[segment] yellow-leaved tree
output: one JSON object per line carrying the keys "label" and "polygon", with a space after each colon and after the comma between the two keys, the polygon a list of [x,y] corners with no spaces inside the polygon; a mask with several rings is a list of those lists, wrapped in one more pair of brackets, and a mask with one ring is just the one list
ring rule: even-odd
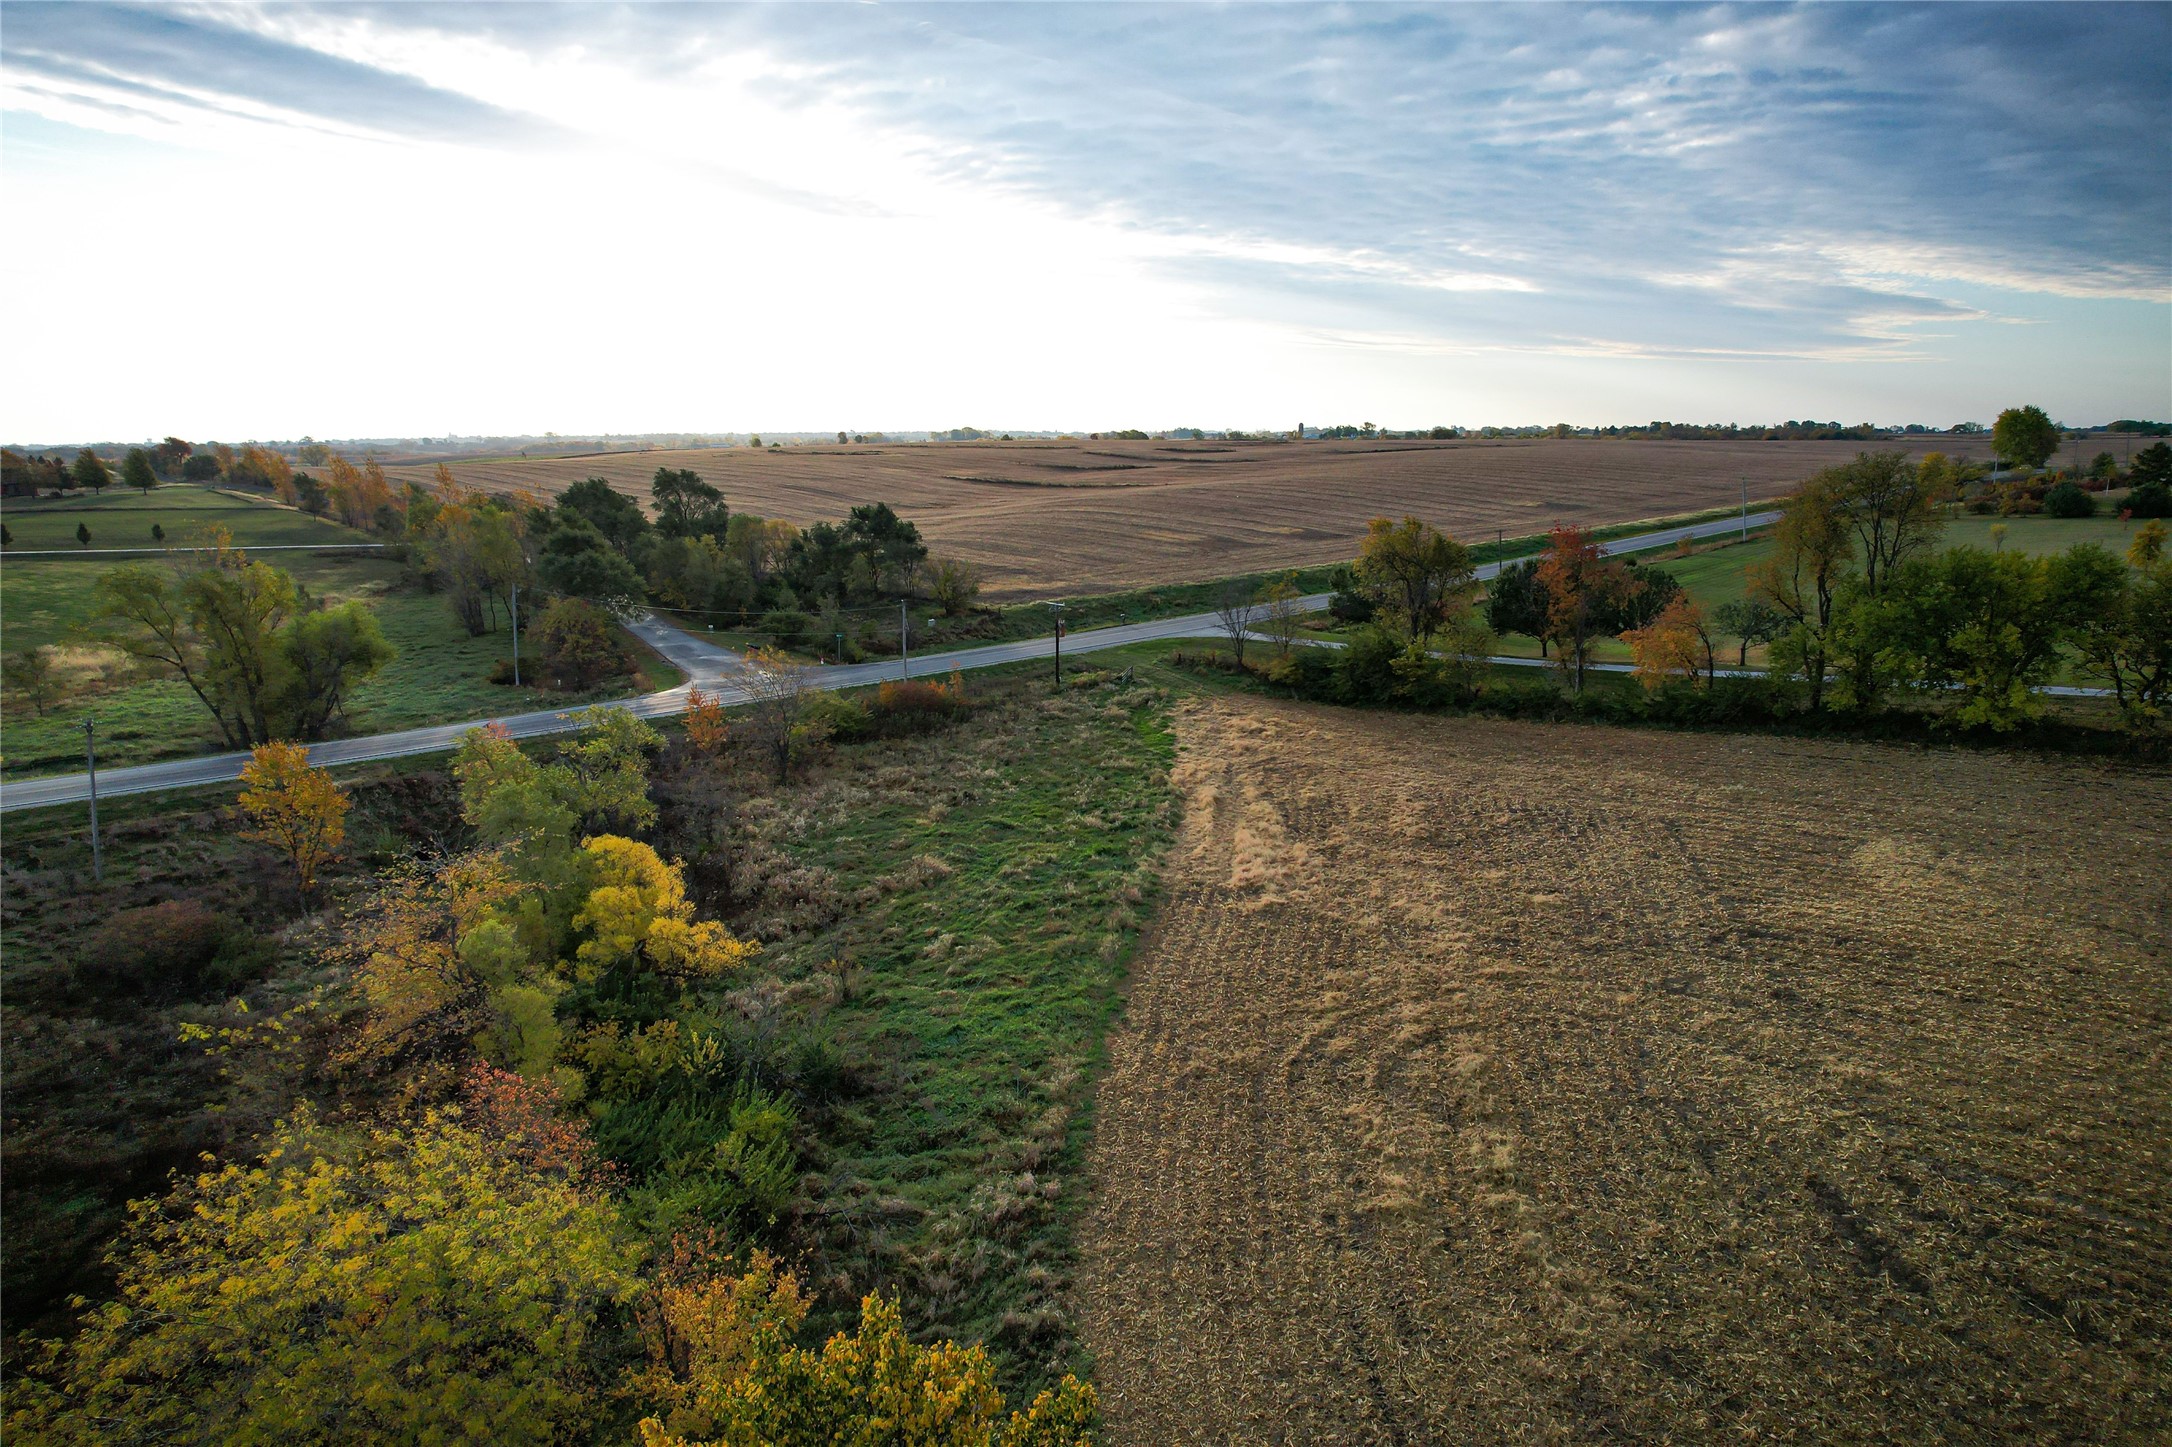
{"label": "yellow-leaved tree", "polygon": [[793,1277],[758,1252],[745,1272],[658,1286],[648,1306],[651,1367],[633,1386],[660,1409],[640,1423],[640,1447],[829,1447],[838,1443],[884,1443],[902,1447],[1090,1447],[1098,1414],[1093,1388],[1069,1376],[1021,1412],[1008,1411],[985,1349],[946,1341],[918,1346],[905,1334],[897,1302],[874,1294],[864,1298],[858,1331],[834,1335],[819,1352],[797,1347],[792,1340],[808,1309]]}
{"label": "yellow-leaved tree", "polygon": [[352,1059],[374,1069],[432,1059],[442,1064],[464,1059],[469,1041],[489,1026],[487,993],[493,986],[524,982],[529,958],[502,914],[524,891],[512,877],[500,850],[485,849],[420,864],[403,865],[390,872],[379,890],[351,914],[345,938],[333,953],[352,967],[355,990],[364,1008],[364,1023],[351,1049]]}
{"label": "yellow-leaved tree", "polygon": [[573,924],[588,933],[577,949],[577,962],[590,975],[643,962],[660,973],[683,981],[712,976],[737,968],[758,951],[758,945],[736,939],[720,923],[694,920],[681,871],[644,843],[618,836],[604,835],[587,839],[582,846],[592,886]]}
{"label": "yellow-leaved tree", "polygon": [[314,888],[318,871],[335,855],[344,838],[344,819],[351,805],[348,796],[339,789],[328,770],[309,766],[306,747],[298,743],[270,742],[256,746],[240,777],[245,787],[237,802],[249,824],[242,836],[272,844],[284,854],[295,871],[299,892],[306,897]]}
{"label": "yellow-leaved tree", "polygon": [[9,1441],[75,1444],[208,1444],[554,1443],[580,1439],[599,1419],[607,1397],[589,1362],[600,1316],[636,1296],[638,1251],[612,1209],[570,1173],[518,1159],[451,1112],[428,1114],[414,1127],[353,1136],[324,1128],[305,1108],[278,1130],[261,1162],[205,1171],[162,1202],[141,1202],[113,1261],[119,1272],[118,1299],[92,1311],[75,1339],[48,1347],[40,1369],[12,1384],[6,1424]]}

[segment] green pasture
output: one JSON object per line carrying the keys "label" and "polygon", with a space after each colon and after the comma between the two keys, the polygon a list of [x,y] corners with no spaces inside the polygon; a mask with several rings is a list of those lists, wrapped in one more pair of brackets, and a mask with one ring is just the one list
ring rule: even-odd
{"label": "green pasture", "polygon": [[[91,530],[90,550],[189,545],[206,526],[224,526],[243,547],[373,542],[372,538],[337,523],[265,501],[254,500],[195,484],[171,484],[143,493],[111,486],[103,493],[58,498],[8,499],[0,511],[12,537],[6,553],[81,548],[75,533],[79,523]],[[151,536],[154,523],[164,530],[164,543]],[[38,559],[24,559],[23,567],[38,566]]]}
{"label": "green pasture", "polygon": [[[180,680],[134,677],[112,654],[90,648],[98,576],[113,567],[150,558],[14,559],[0,566],[0,649],[59,648],[59,673],[74,695],[41,716],[12,698],[0,734],[0,774],[71,772],[83,766],[83,721],[96,720],[101,764],[129,765],[216,751],[223,746],[206,712]],[[491,683],[490,672],[511,650],[506,630],[469,638],[445,600],[416,588],[402,562],[375,552],[267,553],[262,559],[292,574],[311,596],[332,604],[358,599],[371,607],[398,657],[355,692],[345,723],[348,733],[364,734],[588,702],[625,693],[622,687],[578,696]],[[134,519],[148,536],[149,516],[186,517],[220,522],[246,545],[316,531],[312,541],[358,539],[353,531],[292,511],[198,488],[172,487],[141,495],[39,504],[39,525],[73,529],[75,518],[97,513],[96,535],[109,515]],[[625,640],[643,664],[643,691],[676,686],[679,671],[630,637]],[[20,545],[24,530],[12,503],[6,513]],[[172,503],[170,512],[120,506],[144,503]]]}

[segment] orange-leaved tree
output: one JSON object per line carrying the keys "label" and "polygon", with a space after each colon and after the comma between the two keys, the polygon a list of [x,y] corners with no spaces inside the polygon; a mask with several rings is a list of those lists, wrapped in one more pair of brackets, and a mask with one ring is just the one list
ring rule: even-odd
{"label": "orange-leaved tree", "polygon": [[721,755],[729,740],[729,727],[724,708],[719,700],[696,687],[690,691],[685,720],[685,729],[688,740],[694,749],[706,758],[713,759]]}
{"label": "orange-leaved tree", "polygon": [[344,819],[350,808],[350,798],[335,784],[328,769],[310,767],[305,746],[297,743],[273,742],[257,745],[243,771],[239,806],[250,823],[243,836],[272,844],[283,852],[295,870],[299,892],[305,897],[313,890],[319,869],[335,855],[344,838]]}
{"label": "orange-leaved tree", "polygon": [[1569,525],[1558,525],[1551,530],[1548,548],[1539,560],[1538,577],[1548,601],[1548,628],[1560,648],[1560,665],[1572,675],[1575,691],[1580,695],[1593,636],[1612,630],[1604,625],[1639,585],[1620,564],[1605,557],[1589,530]]}
{"label": "orange-leaved tree", "polygon": [[1713,667],[1709,634],[1700,607],[1685,594],[1677,594],[1653,620],[1641,628],[1628,630],[1619,635],[1631,650],[1637,677],[1647,691],[1656,691],[1670,681],[1681,679],[1696,680],[1701,664],[1708,677]]}

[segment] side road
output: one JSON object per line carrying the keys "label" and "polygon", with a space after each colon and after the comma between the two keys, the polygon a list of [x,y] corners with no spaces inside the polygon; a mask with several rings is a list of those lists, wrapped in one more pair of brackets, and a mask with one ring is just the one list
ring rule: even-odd
{"label": "side road", "polygon": [[[648,616],[629,624],[630,629],[689,675],[689,682],[671,690],[607,704],[649,719],[683,713],[690,691],[697,687],[729,706],[748,700],[740,679],[746,666],[739,656]],[[309,757],[314,764],[332,766],[454,750],[466,732],[485,723],[497,722],[518,739],[571,731],[579,726],[572,711],[542,711],[330,741],[310,746]],[[1051,657],[1055,640],[1040,638],[912,656],[908,669],[895,660],[809,668],[809,683],[821,689],[851,688],[906,676],[939,675]],[[249,756],[243,752],[100,771],[97,780],[100,797],[196,787],[237,779]],[[1064,638],[1065,651],[1080,654],[1133,643],[1216,633],[1220,628],[1211,612],[1076,632]],[[81,802],[90,798],[90,776],[81,773],[0,783],[0,812]],[[1745,526],[1741,519],[1723,519],[1618,539],[1601,545],[1609,555],[1667,547],[1682,539],[1725,535]],[[1779,514],[1763,512],[1749,515],[1750,528],[1771,524]],[[1330,595],[1320,593],[1302,600],[1311,609],[1324,608]],[[1489,563],[1476,571],[1481,579],[1491,578],[1502,565]]]}

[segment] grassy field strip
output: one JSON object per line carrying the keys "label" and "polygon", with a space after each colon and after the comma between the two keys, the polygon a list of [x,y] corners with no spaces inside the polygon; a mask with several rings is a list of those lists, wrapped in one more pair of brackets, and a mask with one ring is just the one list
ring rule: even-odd
{"label": "grassy field strip", "polygon": [[[49,558],[90,559],[108,557],[203,553],[217,551],[213,548],[181,546],[135,548],[94,548],[21,550],[9,549],[4,556],[9,560],[24,558]],[[249,553],[299,551],[343,551],[384,549],[395,545],[378,542],[328,542],[293,544],[253,544],[244,549]]]}

